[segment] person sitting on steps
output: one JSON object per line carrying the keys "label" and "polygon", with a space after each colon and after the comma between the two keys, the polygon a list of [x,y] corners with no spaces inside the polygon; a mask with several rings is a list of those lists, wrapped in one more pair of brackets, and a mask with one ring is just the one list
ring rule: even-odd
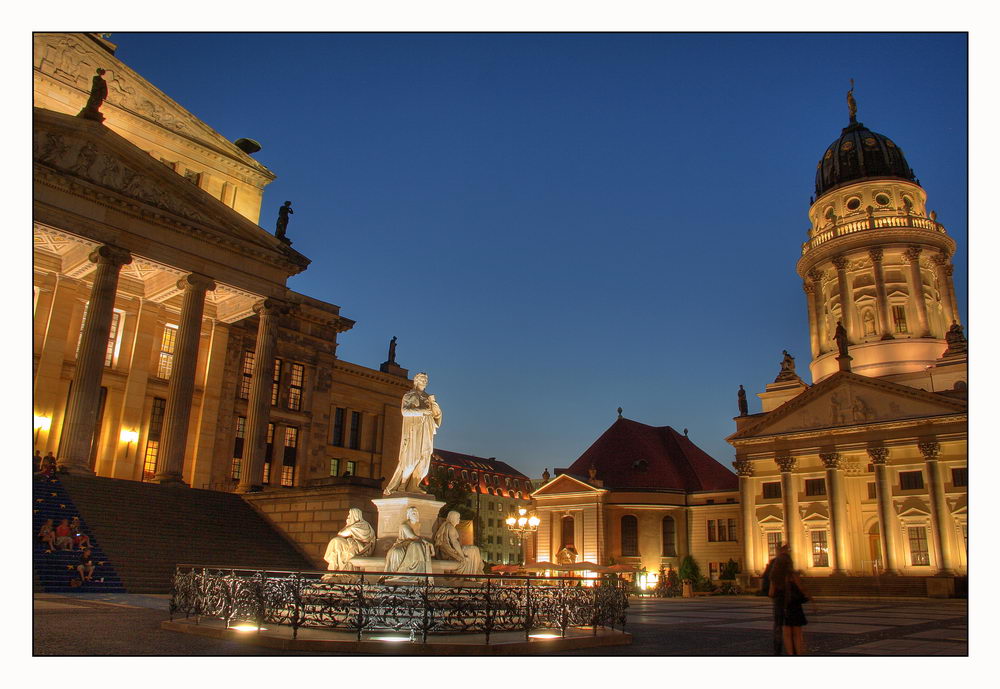
{"label": "person sitting on steps", "polygon": [[77,547],[81,550],[91,547],[89,536],[85,533],[84,533],[78,516],[74,516],[70,524],[70,532],[72,540],[72,544],[75,549]]}
{"label": "person sitting on steps", "polygon": [[47,545],[46,553],[51,553],[56,549],[55,542],[56,537],[52,519],[50,518],[45,521],[38,534],[38,539]]}
{"label": "person sitting on steps", "polygon": [[80,561],[76,568],[80,576],[82,582],[92,581],[93,574],[95,569],[92,559],[92,554],[90,548],[85,548],[80,555]]}

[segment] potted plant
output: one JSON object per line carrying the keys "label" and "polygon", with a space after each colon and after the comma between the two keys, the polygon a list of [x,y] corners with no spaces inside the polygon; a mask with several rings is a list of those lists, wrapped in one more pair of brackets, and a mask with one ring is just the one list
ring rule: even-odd
{"label": "potted plant", "polygon": [[700,569],[694,558],[690,555],[685,555],[681,562],[679,569],[679,577],[682,583],[683,597],[692,597],[692,586],[701,578]]}

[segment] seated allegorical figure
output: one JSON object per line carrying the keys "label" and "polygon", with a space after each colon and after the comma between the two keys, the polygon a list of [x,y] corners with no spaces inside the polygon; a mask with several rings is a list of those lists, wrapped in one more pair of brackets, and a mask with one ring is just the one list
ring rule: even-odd
{"label": "seated allegorical figure", "polygon": [[324,557],[329,570],[355,570],[354,566],[350,564],[350,560],[358,556],[366,556],[373,552],[375,545],[375,530],[363,517],[360,508],[349,508],[345,527],[334,536],[329,542]]}
{"label": "seated allegorical figure", "polygon": [[431,559],[434,554],[434,547],[431,542],[419,536],[419,513],[415,507],[410,507],[406,512],[406,518],[400,525],[397,539],[385,555],[385,572],[408,573],[428,573],[432,571],[431,564]]}
{"label": "seated allegorical figure", "polygon": [[574,564],[577,560],[577,551],[573,545],[566,545],[556,554],[556,564]]}
{"label": "seated allegorical figure", "polygon": [[458,561],[461,565],[452,571],[457,574],[482,574],[484,567],[479,548],[474,545],[462,545],[460,539],[457,528],[460,518],[460,512],[452,510],[448,514],[446,520],[439,525],[434,534],[433,539],[438,558]]}

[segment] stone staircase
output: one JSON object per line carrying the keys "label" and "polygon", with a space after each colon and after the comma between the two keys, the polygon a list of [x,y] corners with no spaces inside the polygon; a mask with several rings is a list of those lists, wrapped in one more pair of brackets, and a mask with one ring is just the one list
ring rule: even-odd
{"label": "stone staircase", "polygon": [[98,542],[129,593],[169,593],[176,564],[197,564],[283,570],[310,570],[315,568],[304,555],[237,494],[98,477],[60,475],[59,479],[94,538]]}
{"label": "stone staircase", "polygon": [[810,595],[816,597],[927,597],[926,577],[914,576],[896,576],[882,575],[878,577],[870,576],[846,576],[802,577],[803,585]]}

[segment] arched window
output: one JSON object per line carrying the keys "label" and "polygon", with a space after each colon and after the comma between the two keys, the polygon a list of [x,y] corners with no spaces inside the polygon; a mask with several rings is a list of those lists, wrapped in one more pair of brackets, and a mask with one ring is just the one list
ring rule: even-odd
{"label": "arched window", "polygon": [[449,467],[447,471],[448,477],[450,479],[454,479],[455,477],[455,472],[454,468]]}
{"label": "arched window", "polygon": [[575,524],[573,516],[566,516],[561,519],[561,546],[564,547],[571,546],[575,547]]}
{"label": "arched window", "polygon": [[467,471],[462,469],[461,474],[463,480],[467,481],[469,480],[469,476]]}
{"label": "arched window", "polygon": [[662,520],[662,556],[676,556],[675,522],[672,516],[665,516]]}
{"label": "arched window", "polygon": [[634,557],[639,556],[638,543],[638,529],[637,518],[632,515],[624,515],[621,520],[621,554],[625,557]]}

